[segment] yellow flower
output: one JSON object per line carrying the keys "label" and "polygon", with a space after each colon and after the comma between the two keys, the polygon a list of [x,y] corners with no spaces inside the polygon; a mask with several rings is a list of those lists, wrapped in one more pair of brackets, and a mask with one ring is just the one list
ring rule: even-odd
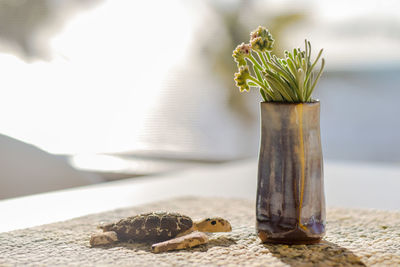
{"label": "yellow flower", "polygon": [[240,66],[239,68],[239,72],[235,73],[235,75],[234,79],[236,83],[236,86],[240,88],[238,89],[242,92],[245,91],[249,91],[249,89],[250,89],[248,84],[247,81],[250,77],[250,72],[248,66]]}
{"label": "yellow flower", "polygon": [[237,61],[238,66],[245,66],[246,64],[245,58],[249,56],[251,51],[250,45],[242,43],[243,44],[238,45],[235,50],[234,50],[232,55],[235,61],[236,63]]}
{"label": "yellow flower", "polygon": [[260,52],[271,51],[273,47],[274,41],[273,37],[265,27],[260,26],[250,34],[250,40],[251,48],[255,50]]}

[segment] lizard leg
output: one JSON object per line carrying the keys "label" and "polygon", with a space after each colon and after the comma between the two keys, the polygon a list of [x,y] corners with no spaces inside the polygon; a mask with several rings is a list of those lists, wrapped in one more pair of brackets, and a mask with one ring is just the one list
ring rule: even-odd
{"label": "lizard leg", "polygon": [[152,252],[157,253],[164,252],[172,250],[176,250],[185,249],[197,246],[208,242],[208,237],[205,233],[196,231],[183,236],[179,237],[159,243],[153,244],[151,248]]}
{"label": "lizard leg", "polygon": [[90,244],[92,247],[97,246],[108,245],[114,243],[118,241],[117,233],[113,231],[106,231],[108,232],[97,233],[92,235],[90,239]]}

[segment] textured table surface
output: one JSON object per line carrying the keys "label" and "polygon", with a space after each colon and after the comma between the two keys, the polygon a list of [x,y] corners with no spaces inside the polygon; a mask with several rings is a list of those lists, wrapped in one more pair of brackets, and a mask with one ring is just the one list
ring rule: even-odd
{"label": "textured table surface", "polygon": [[[53,266],[57,265],[70,266],[184,266],[215,266],[225,265],[230,266],[347,266],[354,265],[369,266],[400,266],[400,212],[388,211],[345,209],[328,209],[327,235],[322,243],[315,245],[298,245],[294,246],[261,244],[255,234],[254,203],[248,200],[234,199],[186,197],[159,202],[146,205],[90,215],[66,221],[0,234],[0,266]],[[215,215],[225,217],[231,221],[233,228],[232,233],[220,233],[212,235],[209,244],[188,250],[154,254],[149,251],[150,245],[122,243],[100,248],[89,248],[89,235],[97,231],[96,226],[100,221],[109,222],[141,212],[160,210],[177,211],[188,215],[195,219]]]}

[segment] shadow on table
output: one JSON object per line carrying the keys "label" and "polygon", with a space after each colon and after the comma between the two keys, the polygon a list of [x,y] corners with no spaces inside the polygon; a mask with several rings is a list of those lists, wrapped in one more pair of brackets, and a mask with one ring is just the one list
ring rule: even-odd
{"label": "shadow on table", "polygon": [[210,239],[209,243],[204,246],[206,249],[205,251],[209,249],[209,248],[216,247],[228,247],[236,244],[236,241],[231,238],[230,238],[223,236],[218,236],[220,237]]}
{"label": "shadow on table", "polygon": [[[191,252],[199,251],[201,252],[205,252],[209,249],[213,247],[228,247],[237,243],[232,239],[224,236],[220,236],[215,238],[211,238],[207,244],[199,245],[201,246],[190,248],[192,249],[177,250],[166,252],[167,253],[172,253],[180,251]],[[97,248],[105,249],[109,249],[117,247],[121,247],[132,250],[137,251],[142,251],[151,252],[151,249],[152,243],[142,243],[118,242],[120,243],[116,243],[108,245],[101,246],[97,246]]]}
{"label": "shadow on table", "polygon": [[268,249],[270,253],[281,261],[291,266],[330,266],[334,266],[338,265],[343,266],[366,266],[358,256],[357,256],[351,251],[334,243],[326,241],[322,241],[321,243],[313,245],[303,245],[281,246],[264,244],[264,247]]}

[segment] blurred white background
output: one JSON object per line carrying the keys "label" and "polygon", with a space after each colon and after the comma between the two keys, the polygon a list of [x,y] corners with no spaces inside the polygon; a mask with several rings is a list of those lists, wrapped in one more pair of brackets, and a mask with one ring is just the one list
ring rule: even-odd
{"label": "blurred white background", "polygon": [[0,5],[0,68],[2,73],[0,83],[0,165],[0,199],[119,178],[171,170],[194,164],[215,163],[258,156],[258,110],[260,98],[257,92],[240,94],[232,81],[235,67],[231,54],[236,45],[248,41],[248,33],[261,24],[269,28],[277,40],[277,53],[295,46],[303,46],[304,37],[312,41],[314,56],[321,47],[328,65],[315,94],[321,101],[321,125],[324,156],[329,161],[364,161],[400,165],[400,108],[397,103],[400,98],[400,2],[371,0],[365,1],[198,1],[168,0],[132,1],[88,0],[84,1],[48,0],[29,1],[3,0]]}

